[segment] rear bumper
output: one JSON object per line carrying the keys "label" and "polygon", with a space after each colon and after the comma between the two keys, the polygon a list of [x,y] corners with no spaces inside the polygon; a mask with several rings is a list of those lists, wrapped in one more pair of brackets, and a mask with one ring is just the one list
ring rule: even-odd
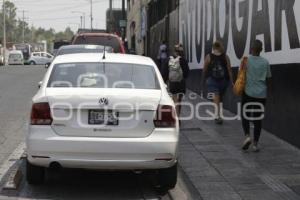
{"label": "rear bumper", "polygon": [[8,65],[22,65],[25,63],[22,61],[18,62],[20,61],[8,61]]}
{"label": "rear bumper", "polygon": [[149,136],[145,138],[108,138],[86,137],[63,137],[55,134],[50,127],[45,126],[31,126],[26,138],[27,152],[29,162],[35,165],[47,167],[53,162],[58,162],[62,167],[71,168],[99,169],[132,170],[155,169],[166,168],[173,166],[177,160],[178,130],[174,129],[157,129]]}

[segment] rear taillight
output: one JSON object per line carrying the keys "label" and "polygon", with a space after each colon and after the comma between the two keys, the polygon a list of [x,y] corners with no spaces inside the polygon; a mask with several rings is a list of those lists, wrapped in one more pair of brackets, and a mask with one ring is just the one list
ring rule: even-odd
{"label": "rear taillight", "polygon": [[166,128],[175,127],[176,125],[176,112],[174,108],[172,106],[168,105],[159,105],[157,109],[156,116],[154,120],[154,123],[155,127],[160,128]]}
{"label": "rear taillight", "polygon": [[36,103],[32,105],[31,116],[31,125],[51,125],[52,121],[51,113],[49,103]]}

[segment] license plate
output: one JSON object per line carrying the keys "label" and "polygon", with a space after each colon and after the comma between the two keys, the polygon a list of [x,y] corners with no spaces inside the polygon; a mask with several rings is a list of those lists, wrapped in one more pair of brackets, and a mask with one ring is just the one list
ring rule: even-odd
{"label": "license plate", "polygon": [[106,125],[117,126],[119,123],[118,118],[120,113],[109,110],[89,110],[88,119],[88,123],[92,125]]}

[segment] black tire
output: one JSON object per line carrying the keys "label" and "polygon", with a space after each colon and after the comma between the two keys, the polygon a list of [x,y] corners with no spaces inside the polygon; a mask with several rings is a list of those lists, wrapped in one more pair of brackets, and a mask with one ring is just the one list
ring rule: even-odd
{"label": "black tire", "polygon": [[33,61],[31,61],[30,60],[29,65],[35,65],[37,64]]}
{"label": "black tire", "polygon": [[44,182],[45,176],[45,168],[43,167],[36,166],[31,164],[27,159],[26,161],[26,179],[28,183],[28,184],[32,185],[36,185],[41,184]]}
{"label": "black tire", "polygon": [[160,169],[158,172],[158,179],[160,187],[164,190],[168,190],[172,189],[176,186],[177,182],[177,176],[178,171],[177,166],[177,162],[175,165],[169,168],[164,169]]}

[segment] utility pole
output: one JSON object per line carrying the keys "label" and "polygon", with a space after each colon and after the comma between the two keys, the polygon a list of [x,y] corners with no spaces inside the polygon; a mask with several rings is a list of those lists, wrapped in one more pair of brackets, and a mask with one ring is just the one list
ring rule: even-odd
{"label": "utility pole", "polygon": [[4,66],[6,63],[6,13],[5,0],[3,0],[3,52],[4,62]]}
{"label": "utility pole", "polygon": [[22,13],[23,18],[22,22],[23,28],[22,26],[22,31],[23,45],[25,42],[25,10],[23,10]]}
{"label": "utility pole", "polygon": [[84,11],[83,13],[83,26],[84,30],[86,27],[85,22],[86,24],[86,19]]}
{"label": "utility pole", "polygon": [[91,5],[90,10],[90,14],[91,26],[91,30],[93,30],[93,0],[90,0],[90,7]]}
{"label": "utility pole", "polygon": [[113,20],[112,5],[112,0],[109,0],[109,13],[110,11],[109,16],[109,25],[110,29],[109,32],[112,32],[113,30]]}
{"label": "utility pole", "polygon": [[25,12],[29,12],[25,10],[20,11],[22,12],[22,43],[25,43],[25,20],[26,20],[25,16]]}

